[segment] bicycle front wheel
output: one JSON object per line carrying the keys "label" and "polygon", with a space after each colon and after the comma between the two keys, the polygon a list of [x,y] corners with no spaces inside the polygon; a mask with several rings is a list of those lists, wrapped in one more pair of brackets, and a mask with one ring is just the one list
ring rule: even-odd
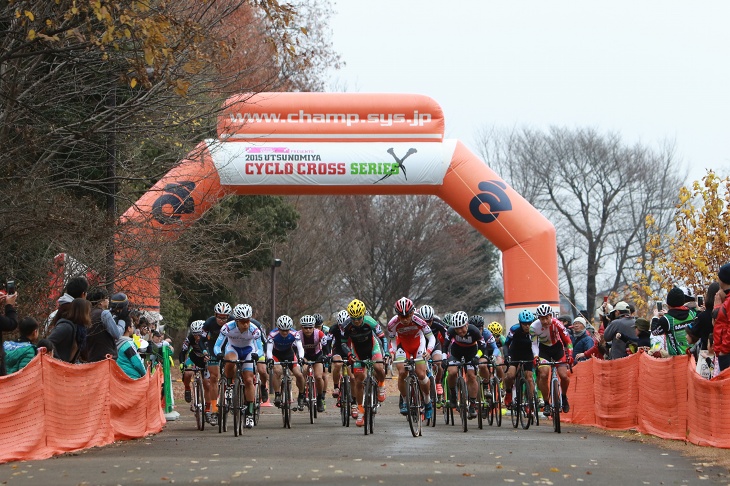
{"label": "bicycle front wheel", "polygon": [[458,397],[459,411],[461,418],[463,432],[467,432],[468,428],[468,394],[466,382],[462,376],[459,376],[457,383],[457,393]]}
{"label": "bicycle front wheel", "polygon": [[531,416],[530,409],[531,407],[529,399],[527,382],[523,376],[518,381],[517,385],[518,407],[519,419],[521,426],[524,430],[528,429],[531,423]]}
{"label": "bicycle front wheel", "polygon": [[228,407],[228,403],[226,399],[227,379],[224,375],[219,378],[218,401],[218,433],[227,432],[227,423],[226,425]]}
{"label": "bicycle front wheel", "polygon": [[238,436],[241,435],[242,427],[243,391],[243,384],[239,375],[235,379],[233,391],[233,420],[234,436]]}
{"label": "bicycle front wheel", "polygon": [[552,415],[554,430],[557,434],[561,432],[560,421],[560,412],[561,402],[560,391],[559,387],[557,383],[553,383],[551,392],[552,410]]}
{"label": "bicycle front wheel", "polygon": [[493,376],[491,380],[491,388],[493,395],[494,399],[495,415],[496,422],[498,427],[501,427],[502,423],[502,400],[500,386],[499,381],[496,376]]}
{"label": "bicycle front wheel", "polygon": [[313,424],[316,416],[316,391],[315,386],[314,379],[311,375],[307,377],[307,388],[306,395],[307,393],[306,401],[309,411],[310,424]]}
{"label": "bicycle front wheel", "polygon": [[341,378],[340,391],[340,395],[339,399],[340,403],[340,409],[342,426],[349,427],[350,416],[351,414],[350,410],[351,396],[350,384],[349,377],[345,376]]}
{"label": "bicycle front wheel", "polygon": [[285,370],[283,374],[282,381],[282,406],[281,410],[282,412],[283,428],[290,428],[291,406],[292,406],[291,393],[291,385],[290,378],[288,374],[288,370]]}
{"label": "bicycle front wheel", "polygon": [[430,390],[429,395],[431,400],[432,408],[431,415],[431,419],[426,424],[432,426],[430,427],[435,427],[436,421],[436,410],[437,402],[436,383],[435,378],[432,374],[429,379]]}
{"label": "bicycle front wheel", "polygon": [[[521,399],[519,387],[516,383],[513,396],[513,401],[510,410],[511,421],[514,428],[517,428],[519,425],[519,408],[521,405]],[[513,390],[506,390],[507,393],[513,393]]]}
{"label": "bicycle front wheel", "polygon": [[421,435],[421,413],[420,392],[417,379],[411,376],[407,377],[406,392],[406,401],[408,409],[408,413],[407,415],[409,426],[413,436],[417,437]]}
{"label": "bicycle front wheel", "polygon": [[257,379],[254,385],[255,394],[254,407],[254,411],[253,416],[254,426],[258,425],[260,419],[261,405],[261,385]]}
{"label": "bicycle front wheel", "polygon": [[193,408],[194,406],[196,423],[198,430],[204,430],[205,423],[204,402],[202,377],[198,374],[192,384]]}
{"label": "bicycle front wheel", "polygon": [[373,418],[374,400],[374,380],[369,376],[365,379],[364,394],[364,435],[372,434],[373,430],[373,426],[372,422]]}

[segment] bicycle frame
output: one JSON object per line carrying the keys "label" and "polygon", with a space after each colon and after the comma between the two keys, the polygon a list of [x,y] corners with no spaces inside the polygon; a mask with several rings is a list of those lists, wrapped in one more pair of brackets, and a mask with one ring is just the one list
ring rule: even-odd
{"label": "bicycle frame", "polygon": [[373,421],[377,404],[377,383],[374,377],[374,370],[375,364],[384,363],[384,360],[375,360],[367,359],[365,360],[356,360],[355,363],[359,363],[365,367],[365,379],[363,383],[364,388],[363,391],[364,425],[364,435],[373,434]]}
{"label": "bicycle frame", "polygon": [[416,363],[414,359],[409,359],[404,362],[404,367],[407,373],[405,380],[406,388],[406,403],[408,410],[407,417],[412,436],[417,437],[422,435],[422,426],[423,398],[418,377],[415,370]]}
{"label": "bicycle frame", "polygon": [[560,381],[560,377],[557,371],[558,366],[568,366],[570,370],[572,368],[568,362],[543,361],[539,365],[549,365],[551,368],[551,375],[549,381],[549,395],[551,403],[551,411],[553,422],[554,431],[561,434],[560,414],[562,410],[562,395],[563,395]]}

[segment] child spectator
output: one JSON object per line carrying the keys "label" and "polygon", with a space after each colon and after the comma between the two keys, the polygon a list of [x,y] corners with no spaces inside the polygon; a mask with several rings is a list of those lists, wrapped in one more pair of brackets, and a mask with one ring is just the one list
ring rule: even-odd
{"label": "child spectator", "polygon": [[28,364],[37,353],[37,349],[34,343],[38,340],[39,334],[39,325],[37,321],[31,317],[26,317],[21,320],[18,325],[18,330],[20,337],[15,341],[9,341],[2,343],[6,354],[5,362],[6,364],[6,370],[8,374],[17,372]]}
{"label": "child spectator", "polygon": [[161,332],[155,330],[150,333],[150,337],[151,341],[148,345],[147,350],[147,356],[151,366],[155,366],[157,364],[162,362],[163,352],[163,347],[167,346],[171,357],[174,349],[168,340],[164,340]]}
{"label": "child spectator", "polygon": [[17,292],[16,292],[8,296],[3,290],[0,296],[0,306],[3,306],[4,313],[0,314],[0,376],[4,376],[6,374],[5,361],[5,353],[3,343],[3,332],[7,332],[14,331],[18,326],[16,309],[14,307],[17,297]]}
{"label": "child spectator", "polygon": [[134,324],[128,319],[125,323],[125,329],[124,333],[117,341],[117,363],[120,367],[130,378],[135,379],[140,378],[146,374],[146,369],[143,361],[139,354],[136,346],[131,336],[134,334]]}

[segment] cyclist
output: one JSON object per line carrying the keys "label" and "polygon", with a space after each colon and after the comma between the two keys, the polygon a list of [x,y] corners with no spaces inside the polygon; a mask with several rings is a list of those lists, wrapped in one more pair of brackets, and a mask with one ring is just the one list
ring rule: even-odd
{"label": "cyclist", "polygon": [[[550,361],[573,364],[572,352],[572,342],[567,331],[560,321],[554,317],[552,307],[547,304],[540,304],[536,310],[537,319],[531,324],[530,333],[533,343],[533,353],[539,357],[540,361]],[[551,410],[549,391],[550,366],[538,365],[538,386],[545,401],[544,416],[550,416]],[[558,366],[557,370],[562,390],[563,413],[569,412],[569,406],[566,394],[570,380],[568,376],[567,366]]]}
{"label": "cyclist", "polygon": [[[300,367],[297,363],[304,354],[302,342],[296,332],[292,332],[294,325],[293,321],[289,315],[282,315],[277,318],[276,325],[277,328],[270,332],[267,341],[266,357],[268,362],[272,365],[277,362],[288,361],[292,363],[288,366],[294,375],[299,392],[296,405],[299,410],[303,410],[304,406],[305,391],[305,381]],[[273,367],[274,372],[272,382],[272,386],[275,391],[275,406],[282,407],[281,380],[283,371],[281,366]]]}
{"label": "cyclist", "polygon": [[[260,329],[251,322],[251,307],[246,304],[240,304],[235,306],[232,312],[233,320],[222,327],[214,347],[214,351],[219,360],[223,359],[223,344],[227,340],[225,348],[225,359],[231,361],[239,360],[252,362],[244,363],[242,367],[242,378],[244,382],[245,415],[244,426],[249,429],[253,427],[253,410],[255,398],[254,381],[254,364],[263,353],[260,339],[261,335]],[[227,377],[232,383],[235,377],[236,368],[235,363],[225,363],[224,371]]]}
{"label": "cyclist", "polygon": [[342,359],[347,356],[347,351],[343,349],[342,345],[345,341],[343,333],[345,323],[349,319],[349,315],[346,310],[341,310],[337,315],[335,324],[330,327],[328,343],[330,343],[331,362],[332,368],[333,387],[332,397],[338,399],[337,406],[340,407],[339,398],[340,396],[339,383],[343,366]]}
{"label": "cyclist", "polygon": [[433,364],[432,370],[435,374],[437,404],[440,408],[440,404],[443,394],[442,380],[444,370],[441,364],[443,357],[442,351],[448,328],[442,321],[440,317],[436,315],[434,309],[429,305],[423,305],[416,314],[423,319],[428,325],[436,339],[436,342],[431,357]]}
{"label": "cyclist", "polygon": [[494,337],[498,348],[502,353],[503,357],[506,353],[505,346],[506,338],[504,334],[504,328],[501,323],[493,320],[487,327]]}
{"label": "cyclist", "polygon": [[317,395],[317,412],[324,412],[325,408],[324,399],[325,392],[323,376],[323,367],[324,355],[322,347],[327,342],[327,338],[323,331],[315,328],[315,317],[311,315],[305,315],[300,318],[301,331],[296,332],[304,350],[303,355],[304,359],[313,363],[313,371]]}
{"label": "cyclist", "polygon": [[447,364],[448,368],[449,404],[452,408],[458,408],[456,389],[455,389],[458,370],[457,366],[463,357],[467,363],[467,385],[469,400],[468,418],[473,420],[476,416],[475,404],[478,390],[475,369],[479,364],[478,354],[480,350],[484,356],[489,351],[482,334],[477,327],[468,323],[468,315],[463,311],[458,311],[451,316],[451,326],[447,332],[447,347],[446,351],[450,352]]}
{"label": "cyclist", "polygon": [[231,321],[232,307],[226,302],[218,302],[214,307],[214,315],[205,320],[203,329],[207,336],[207,344],[210,357],[207,364],[210,378],[210,388],[211,412],[217,421],[218,386],[220,373],[220,364],[216,357],[214,347],[220,333],[222,327]]}
{"label": "cyclist", "polygon": [[[194,373],[187,369],[194,366],[199,368],[206,369],[207,364],[209,357],[206,334],[203,328],[205,320],[196,320],[191,323],[189,331],[182,345],[179,357],[180,367],[183,372],[184,394],[185,401],[189,404],[192,400],[191,391],[191,383]],[[210,375],[207,370],[203,372],[203,379],[205,403],[205,417],[207,422],[217,426],[217,417],[211,413],[210,382]]]}
{"label": "cyclist", "polygon": [[[267,386],[269,379],[264,353],[263,352],[258,355],[257,371],[259,376],[261,402],[263,403],[267,402],[269,398],[268,393]],[[253,310],[251,306],[247,304],[243,304],[242,309],[244,318],[248,317],[253,324],[260,330],[261,338],[261,344],[260,349],[263,351],[266,339],[265,328],[258,320],[252,317]]]}
{"label": "cyclist", "polygon": [[[536,319],[535,315],[529,310],[523,310],[518,316],[518,324],[513,325],[509,330],[508,335],[505,341],[505,347],[508,351],[509,360],[514,361],[523,361],[523,367],[528,385],[528,403],[532,403],[532,394],[534,389],[533,372],[532,374],[534,357],[532,345],[532,338],[530,334],[530,326]],[[512,395],[511,391],[516,377],[517,367],[514,363],[508,366],[504,379],[504,388],[506,392],[504,403],[507,408],[511,407],[512,399]]]}
{"label": "cyclist", "polygon": [[415,360],[415,371],[419,381],[419,386],[423,394],[424,408],[424,417],[429,420],[433,414],[433,405],[430,399],[430,382],[427,376],[426,360],[430,359],[432,353],[435,346],[436,340],[428,324],[416,314],[413,302],[405,297],[401,297],[395,304],[396,315],[386,324],[391,347],[395,354],[394,362],[398,373],[398,388],[400,392],[400,413],[406,416],[408,412],[408,405],[405,400],[406,392],[405,379],[408,373],[406,372],[404,361],[411,358]]}
{"label": "cyclist", "polygon": [[[354,298],[347,306],[348,318],[344,326],[343,336],[346,341],[343,345],[343,351],[347,352],[348,362],[353,363],[357,360],[371,359],[375,361],[383,360],[383,349],[387,349],[387,340],[379,324],[370,316],[366,314],[366,308],[364,302]],[[362,364],[358,363],[354,365],[354,377],[353,394],[358,404],[352,406],[352,416],[356,419],[356,425],[362,427],[364,422],[363,392],[365,375]],[[382,402],[387,398],[384,385],[385,375],[384,363],[374,363],[374,371],[378,384],[378,401]]]}
{"label": "cyclist", "polygon": [[[499,365],[503,364],[503,361],[499,344],[492,332],[484,326],[484,318],[480,315],[474,315],[469,318],[469,323],[478,328],[482,334],[488,349],[488,355],[492,357],[495,364]],[[480,355],[479,374],[483,380],[489,381],[489,369],[487,364],[488,360],[485,355]],[[502,381],[504,374],[503,366],[496,366],[496,373],[499,380]],[[491,398],[491,391],[488,397],[486,398]]]}
{"label": "cyclist", "polygon": [[[330,367],[332,365],[327,357],[331,355],[331,349],[329,337],[329,326],[324,325],[324,320],[322,315],[316,312],[313,316],[315,320],[315,329],[320,330],[323,332],[326,338],[322,345],[322,351],[324,355],[322,379],[323,379],[322,392],[325,393],[328,387]],[[324,405],[324,395],[323,397],[323,407]]]}

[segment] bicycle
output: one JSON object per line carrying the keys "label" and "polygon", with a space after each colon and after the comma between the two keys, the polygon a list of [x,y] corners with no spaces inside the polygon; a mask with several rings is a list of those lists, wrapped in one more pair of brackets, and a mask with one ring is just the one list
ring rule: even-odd
{"label": "bicycle", "polygon": [[[462,357],[460,362],[454,363],[449,363],[449,366],[457,366],[457,374],[455,390],[457,397],[457,408],[460,414],[463,432],[467,432],[468,428],[468,390],[465,376],[467,371],[467,363],[464,357]],[[453,411],[450,416],[452,425],[454,424]],[[451,409],[450,404],[447,408]]]}
{"label": "bicycle", "polygon": [[297,363],[293,361],[280,361],[273,364],[282,366],[281,391],[281,403],[280,408],[282,416],[283,426],[285,428],[291,428],[291,406],[292,402],[291,387],[291,373],[290,366]]}
{"label": "bicycle", "polygon": [[315,362],[302,360],[302,367],[306,366],[308,371],[305,376],[305,404],[309,410],[310,425],[314,423],[314,419],[317,418],[317,395],[313,367]]}
{"label": "bicycle", "polygon": [[485,385],[482,381],[482,386],[486,385],[488,388],[488,393],[491,394],[491,400],[489,402],[488,422],[491,427],[495,421],[500,428],[502,424],[502,400],[500,388],[500,382],[496,372],[497,366],[491,358],[488,363],[490,378]]}
{"label": "bicycle", "polygon": [[350,407],[353,401],[352,398],[351,381],[349,373],[349,366],[346,360],[333,360],[332,363],[343,363],[339,383],[339,397],[338,395],[336,406],[340,408],[341,420],[342,426],[349,427],[351,413],[350,412]]}
{"label": "bicycle", "polygon": [[218,433],[227,432],[227,416],[232,407],[233,384],[229,382],[227,377],[224,372],[224,363],[222,359],[220,361],[220,368],[218,402],[218,410],[217,414],[218,428]]}
{"label": "bicycle", "polygon": [[406,390],[406,396],[405,401],[408,411],[407,416],[410,429],[413,436],[417,437],[422,435],[423,399],[418,377],[415,371],[415,359],[409,359],[404,362],[404,366],[407,373],[405,380]]}
{"label": "bicycle", "polygon": [[513,394],[513,401],[510,409],[512,424],[515,429],[520,425],[524,430],[528,429],[535,418],[534,407],[535,396],[530,396],[535,394],[534,385],[532,390],[529,390],[524,368],[524,363],[530,363],[533,361],[512,361],[511,364],[515,364],[517,369],[513,390],[507,391]]}
{"label": "bicycle", "polygon": [[551,374],[549,392],[549,396],[551,399],[551,412],[554,431],[561,434],[560,414],[562,410],[562,391],[559,376],[557,370],[558,366],[568,366],[572,372],[572,366],[566,362],[542,361],[539,365],[549,365],[551,368]]}
{"label": "bicycle", "polygon": [[430,395],[432,406],[432,411],[431,418],[426,420],[427,426],[435,427],[436,421],[436,410],[437,402],[436,383],[435,376],[433,372],[433,360],[429,359],[427,362],[427,375],[429,379],[430,391],[429,395]]}
{"label": "bicycle", "polygon": [[442,399],[442,410],[444,421],[446,425],[455,425],[454,420],[454,414],[453,409],[449,405],[450,401],[449,397],[448,374],[448,370],[446,366],[444,371],[442,381],[443,394]]}
{"label": "bicycle", "polygon": [[380,363],[384,363],[384,360],[374,360],[369,359],[365,360],[357,360],[353,362],[366,366],[366,374],[363,386],[364,431],[364,435],[373,434],[373,421],[376,409],[378,403],[377,398],[377,382],[374,377],[374,365]]}
{"label": "bicycle", "polygon": [[[245,385],[242,374],[244,364],[256,362],[249,360],[230,360],[222,359],[220,363],[234,363],[236,368],[234,381],[232,387],[231,402],[229,408],[233,413],[233,430],[236,437],[242,435],[243,423],[246,411],[245,396]],[[254,375],[256,375],[255,367],[254,369]],[[221,378],[225,376],[223,372]],[[225,382],[228,382],[227,377]]]}
{"label": "bicycle", "polygon": [[202,374],[204,370],[196,366],[187,369],[186,371],[192,371],[194,374],[191,385],[192,391],[191,409],[195,415],[197,429],[203,431],[205,427],[205,405],[203,379]]}

